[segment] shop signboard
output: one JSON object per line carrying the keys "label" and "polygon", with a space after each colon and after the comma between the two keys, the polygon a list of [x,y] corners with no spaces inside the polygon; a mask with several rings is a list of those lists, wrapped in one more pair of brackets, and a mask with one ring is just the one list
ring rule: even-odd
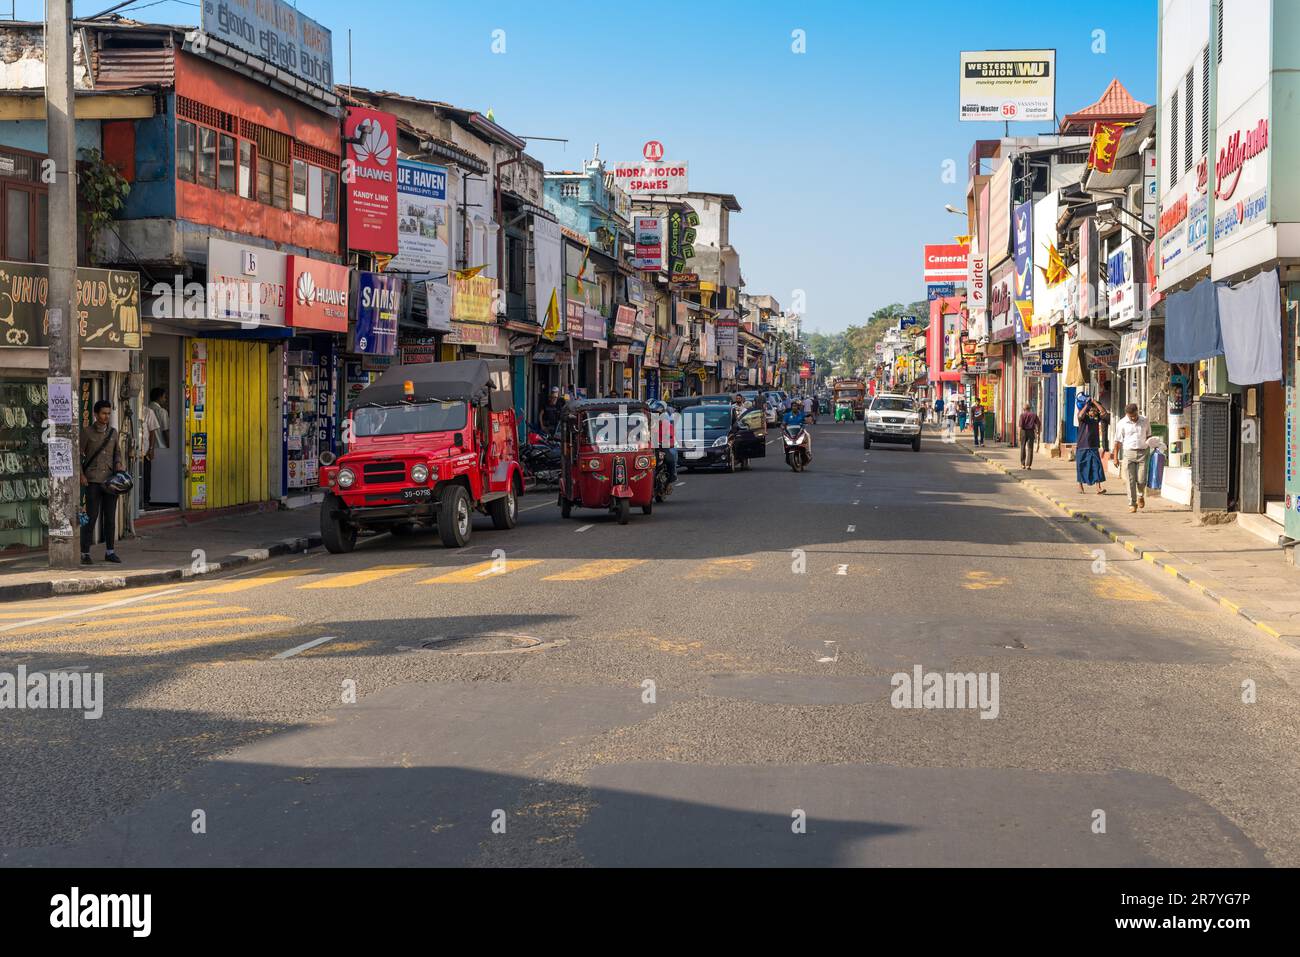
{"label": "shop signboard", "polygon": [[737,362],[739,346],[738,341],[738,322],[733,320],[721,320],[717,321],[717,346],[720,358],[726,361]]}
{"label": "shop signboard", "polygon": [[939,299],[948,298],[952,297],[956,295],[956,288],[954,283],[949,282],[947,283],[933,283],[927,284],[927,300],[932,302]]}
{"label": "shop signboard", "polygon": [[[288,255],[264,247],[248,246],[210,237],[208,241],[208,285],[206,291],[206,318],[239,323],[245,326],[285,327],[288,297]],[[167,289],[154,286],[155,314],[160,318],[183,317],[185,299],[182,288]]]}
{"label": "shop signboard", "polygon": [[1091,370],[1114,370],[1118,364],[1120,350],[1118,346],[1113,344],[1102,344],[1089,347],[1085,354],[1087,359],[1087,367]]}
{"label": "shop signboard", "polygon": [[403,282],[400,278],[382,273],[358,272],[357,277],[355,315],[350,345],[352,354],[392,356],[396,354],[398,321],[401,309]]}
{"label": "shop signboard", "polygon": [[688,162],[665,162],[661,160],[656,162],[642,161],[627,163],[615,163],[613,169],[614,184],[634,199],[649,197],[653,195],[682,195],[688,193]]}
{"label": "shop signboard", "polygon": [[614,345],[610,347],[610,361],[617,363],[623,363],[627,362],[629,354],[629,347],[626,345]]}
{"label": "shop signboard", "polygon": [[963,283],[967,282],[969,265],[968,261],[969,245],[941,244],[924,246],[923,259],[923,278],[926,283]]}
{"label": "shop signboard", "polygon": [[1219,121],[1216,142],[1219,146],[1215,167],[1215,220],[1213,225],[1215,252],[1240,240],[1266,224],[1269,220],[1270,106],[1271,85],[1266,83],[1239,108]]}
{"label": "shop signboard", "polygon": [[[118,348],[139,349],[142,345],[139,273],[129,271],[77,268],[75,280],[75,322],[83,348]],[[16,262],[0,262],[0,347],[45,347],[49,346],[51,313],[58,315],[60,310],[49,308],[49,271],[46,265]]]}
{"label": "shop signboard", "polygon": [[616,311],[613,327],[613,335],[622,338],[631,338],[634,332],[637,313],[635,307],[628,305],[619,305]]}
{"label": "shop signboard", "polygon": [[469,323],[453,321],[451,329],[444,338],[444,343],[460,345],[489,346],[494,347],[498,345],[499,326],[491,325],[485,325],[477,323]]}
{"label": "shop signboard", "polygon": [[286,304],[286,322],[291,327],[329,332],[346,333],[348,329],[350,269],[346,266],[312,259],[303,256],[289,255],[286,267],[291,293]]}
{"label": "shop signboard", "polygon": [[1109,325],[1113,327],[1126,324],[1137,318],[1140,307],[1138,301],[1140,286],[1135,253],[1135,240],[1129,237],[1108,258],[1107,282],[1109,309]]}
{"label": "shop signboard", "polygon": [[346,148],[344,180],[347,185],[347,235],[350,249],[392,254],[399,254],[397,150],[397,118],[392,114],[363,107],[349,107],[345,120]]}
{"label": "shop signboard", "polygon": [[[562,309],[565,296],[562,234],[558,223],[540,216],[533,216],[534,272],[534,314],[536,323],[545,328],[553,302],[557,314],[554,321],[558,323],[563,319]],[[552,334],[557,336],[561,330],[553,327]]]}
{"label": "shop signboard", "polygon": [[607,321],[605,317],[596,310],[588,307],[583,310],[582,333],[583,338],[596,343],[601,347],[605,347]]}
{"label": "shop signboard", "polygon": [[[668,270],[673,277],[672,282],[698,282],[698,276],[688,272],[689,262],[695,255],[694,244],[697,238],[696,228],[699,224],[698,214],[690,207],[681,207],[671,210],[666,218],[666,257],[668,261]],[[693,280],[675,278],[679,276],[694,276]]]}
{"label": "shop signboard", "polygon": [[1144,328],[1126,333],[1122,337],[1119,349],[1119,361],[1118,365],[1119,369],[1139,368],[1147,365],[1148,353],[1148,328]]}
{"label": "shop signboard", "polygon": [[397,163],[397,191],[398,255],[385,267],[391,271],[418,275],[447,273],[449,265],[449,227],[447,197],[447,171],[445,167],[399,159]]}
{"label": "shop signboard", "polygon": [[334,89],[331,31],[304,15],[293,5],[282,0],[208,0],[201,4],[201,24],[203,33],[244,51],[318,88],[330,91]]}
{"label": "shop signboard", "polygon": [[458,273],[453,273],[451,278],[452,298],[452,308],[451,317],[454,321],[463,322],[491,323],[494,318],[493,308],[496,290],[496,281],[491,277]]}
{"label": "shop signboard", "polygon": [[964,51],[960,52],[959,117],[960,121],[1011,122],[1053,122],[1055,115],[1056,51],[1051,49],[1033,50],[1002,50]]}
{"label": "shop signboard", "polygon": [[1049,348],[1041,351],[1039,355],[1040,366],[1042,374],[1047,375],[1063,372],[1063,348]]}

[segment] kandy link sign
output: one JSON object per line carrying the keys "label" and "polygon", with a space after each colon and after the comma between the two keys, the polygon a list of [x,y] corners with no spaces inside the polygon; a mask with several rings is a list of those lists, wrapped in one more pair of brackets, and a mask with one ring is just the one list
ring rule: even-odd
{"label": "kandy link sign", "polygon": [[1268,148],[1269,125],[1267,119],[1261,119],[1254,129],[1246,132],[1238,131],[1230,137],[1226,146],[1220,150],[1216,168],[1217,181],[1215,196],[1221,200],[1228,200],[1233,196],[1240,181],[1244,164]]}
{"label": "kandy link sign", "polygon": [[399,250],[398,237],[397,123],[395,115],[366,108],[349,108],[345,125],[346,155],[344,166],[344,180],[347,185],[347,212],[348,244],[351,249],[395,255]]}

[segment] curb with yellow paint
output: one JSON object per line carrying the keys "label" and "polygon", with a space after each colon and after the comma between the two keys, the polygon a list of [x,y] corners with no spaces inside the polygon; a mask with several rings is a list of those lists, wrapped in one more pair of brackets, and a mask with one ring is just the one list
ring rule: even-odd
{"label": "curb with yellow paint", "polygon": [[1224,609],[1245,620],[1274,639],[1283,639],[1283,634],[1252,615],[1239,605],[1220,595],[1194,579],[1167,560],[1168,552],[1145,544],[1136,536],[1122,536],[1106,527],[1102,522],[1091,515],[1055,498],[1030,481],[982,453],[963,443],[956,443],[965,451],[1024,486],[1065,513],[1070,517],[1080,519],[1115,543],[1169,574],[1213,601]]}

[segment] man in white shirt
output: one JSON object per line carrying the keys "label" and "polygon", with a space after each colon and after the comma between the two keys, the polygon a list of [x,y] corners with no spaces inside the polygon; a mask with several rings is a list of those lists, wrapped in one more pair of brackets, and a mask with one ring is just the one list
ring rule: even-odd
{"label": "man in white shirt", "polygon": [[1144,495],[1147,479],[1147,467],[1149,451],[1148,440],[1151,435],[1148,419],[1140,415],[1138,405],[1130,403],[1126,409],[1126,414],[1116,428],[1114,450],[1116,461],[1120,462],[1123,476],[1129,489],[1130,513],[1145,507]]}

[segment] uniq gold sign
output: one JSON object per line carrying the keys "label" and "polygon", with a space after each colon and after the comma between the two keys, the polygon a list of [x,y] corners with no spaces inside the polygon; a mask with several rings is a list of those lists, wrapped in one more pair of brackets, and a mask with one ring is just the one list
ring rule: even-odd
{"label": "uniq gold sign", "polygon": [[[82,347],[94,348],[123,348],[138,349],[142,346],[139,273],[128,271],[79,268],[76,273],[75,320]],[[50,338],[49,321],[49,273],[46,265],[14,262],[0,262],[0,347],[48,347]]]}

